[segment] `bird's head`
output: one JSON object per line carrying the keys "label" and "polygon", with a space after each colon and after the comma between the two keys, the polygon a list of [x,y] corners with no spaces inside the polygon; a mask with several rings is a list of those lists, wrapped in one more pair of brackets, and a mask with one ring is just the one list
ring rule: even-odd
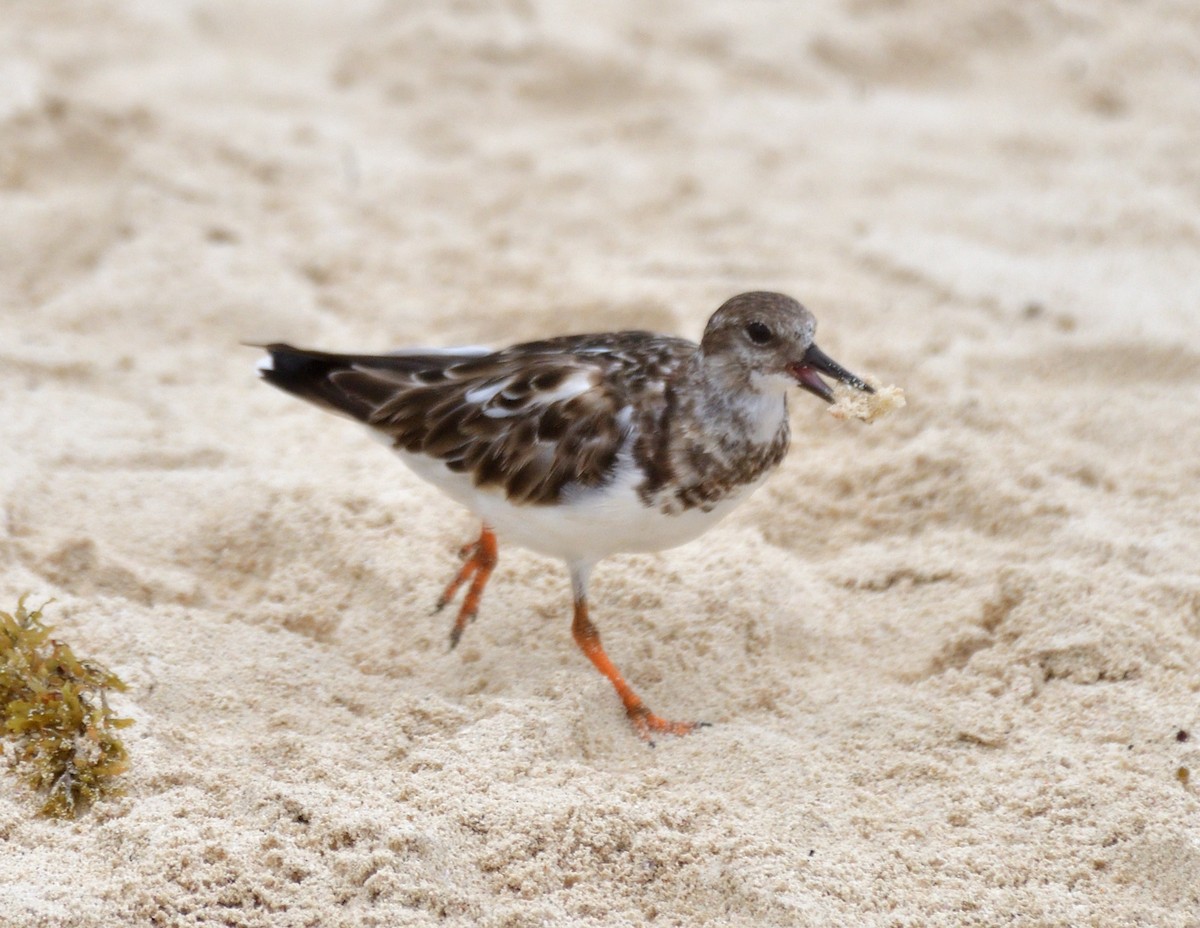
{"label": "bird's head", "polygon": [[834,393],[819,374],[825,374],[860,390],[875,392],[867,383],[829,358],[815,345],[816,320],[812,313],[794,299],[780,293],[757,291],[740,294],[726,301],[709,319],[699,348],[707,364],[722,366],[730,376],[741,375],[758,392],[782,392],[795,383],[827,402],[833,402]]}

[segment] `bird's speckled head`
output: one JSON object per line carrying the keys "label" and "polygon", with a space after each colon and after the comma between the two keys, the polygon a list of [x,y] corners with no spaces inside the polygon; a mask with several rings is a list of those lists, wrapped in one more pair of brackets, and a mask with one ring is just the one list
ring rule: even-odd
{"label": "bird's speckled head", "polygon": [[790,385],[797,384],[827,401],[832,401],[833,393],[816,373],[821,371],[860,389],[870,389],[862,380],[839,366],[820,351],[814,343],[817,322],[812,313],[794,299],[780,293],[757,291],[737,295],[726,301],[710,318],[700,344],[700,352],[706,366],[718,369],[732,382],[740,382],[761,393],[783,392]]}

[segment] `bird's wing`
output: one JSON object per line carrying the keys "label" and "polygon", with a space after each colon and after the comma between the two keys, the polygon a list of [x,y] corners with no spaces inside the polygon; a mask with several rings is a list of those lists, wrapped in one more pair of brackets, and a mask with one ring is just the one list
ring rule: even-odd
{"label": "bird's wing", "polygon": [[259,368],[266,380],[301,397],[353,417],[388,435],[397,449],[439,459],[451,470],[469,474],[476,485],[498,487],[514,503],[545,504],[558,501],[566,488],[601,487],[613,474],[620,450],[635,420],[631,406],[645,407],[661,398],[667,377],[696,347],[687,341],[629,332],[595,336],[575,336],[525,344],[486,355],[477,349],[368,355],[337,355],[306,351],[283,345],[266,346],[272,359]]}

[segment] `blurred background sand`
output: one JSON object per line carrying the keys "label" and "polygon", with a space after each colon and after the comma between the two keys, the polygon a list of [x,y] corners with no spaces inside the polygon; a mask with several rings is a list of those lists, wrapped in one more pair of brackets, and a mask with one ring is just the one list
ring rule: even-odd
{"label": "blurred background sand", "polygon": [[[0,780],[0,926],[680,925],[1200,925],[1200,239],[1200,12],[1181,3],[860,1],[772,2],[84,2],[41,1],[0,7],[0,609],[28,590],[75,649],[108,663],[132,685],[119,709],[135,718],[126,793],[71,824],[35,819],[36,802],[12,775]],[[909,407],[880,423],[838,422],[797,393],[792,454],[772,482],[701,544],[605,562],[594,577],[594,613],[612,656],[658,712],[716,723],[700,734],[645,749],[569,636],[569,589],[562,565],[505,548],[479,620],[450,654],[447,616],[428,613],[474,523],[355,428],[256,384],[246,340],[277,339],[341,350],[509,341],[563,332],[640,327],[693,336],[727,295],[761,287],[794,293],[819,315],[822,347],[851,368],[904,386]]]}

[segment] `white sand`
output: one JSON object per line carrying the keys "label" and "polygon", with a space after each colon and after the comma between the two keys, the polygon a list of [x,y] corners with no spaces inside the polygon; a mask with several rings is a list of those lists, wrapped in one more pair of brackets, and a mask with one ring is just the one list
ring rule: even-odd
{"label": "white sand", "polygon": [[[108,662],[131,683],[128,794],[71,824],[42,820],[16,777],[0,775],[0,926],[668,925],[673,926],[1200,926],[1200,796],[1175,771],[1200,771],[1200,38],[1200,13],[1182,3],[570,2],[452,3],[38,0],[0,10],[0,606],[29,590],[78,651]],[[593,611],[612,656],[658,712],[715,726],[649,750],[633,736],[610,689],[570,641],[568,584],[561,565],[505,548],[479,620],[448,654],[448,616],[428,613],[474,523],[355,428],[255,382],[247,340],[278,338],[336,350],[509,341],[552,333],[636,326],[695,335],[721,299],[752,287],[791,291],[819,315],[821,347],[843,364],[905,387],[909,407],[871,427],[836,420],[797,390],[792,455],[764,490],[701,543],[657,556],[615,557],[595,574]]]}

